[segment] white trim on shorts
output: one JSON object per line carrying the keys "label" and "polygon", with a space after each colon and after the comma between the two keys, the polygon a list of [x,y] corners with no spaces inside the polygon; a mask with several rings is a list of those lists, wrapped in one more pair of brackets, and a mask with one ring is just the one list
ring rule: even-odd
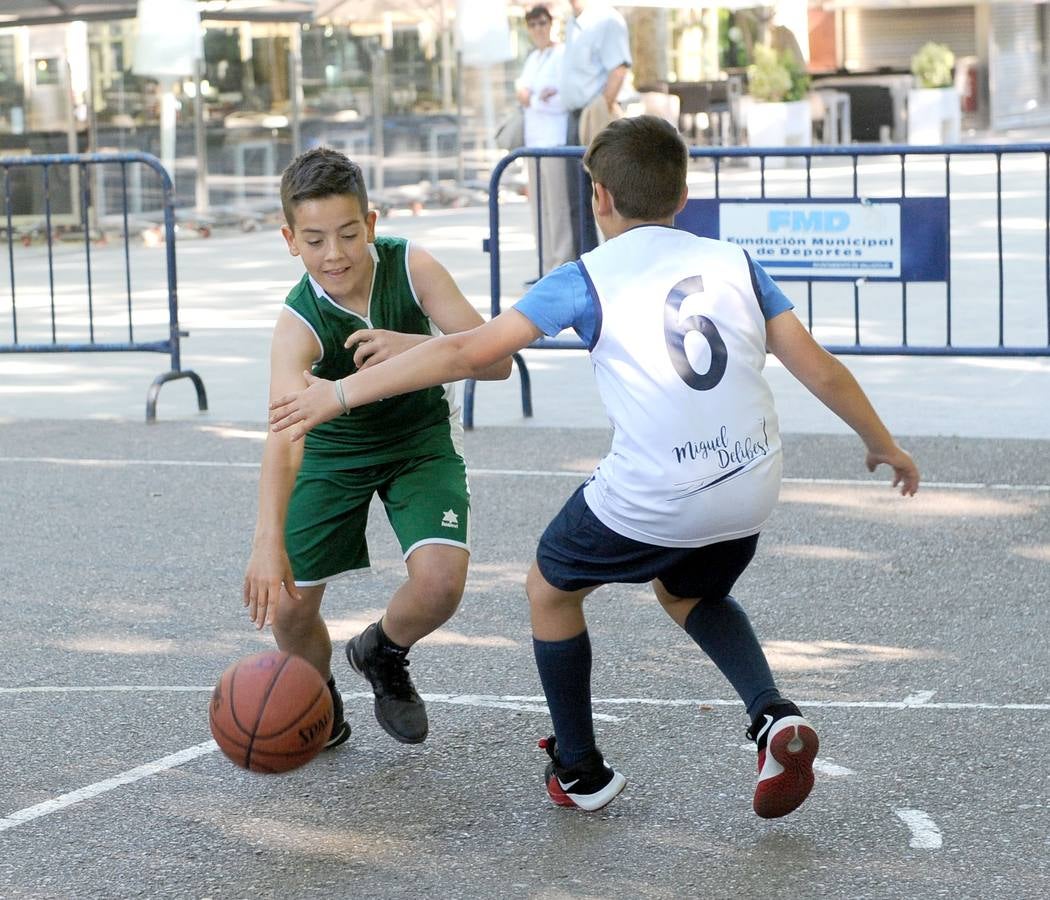
{"label": "white trim on shorts", "polygon": [[[403,554],[403,559],[407,561],[412,552],[423,545],[436,544],[460,547],[470,554],[470,548],[469,543],[440,538],[426,538],[418,541],[409,547]],[[469,535],[469,522],[468,524],[468,537]]]}
{"label": "white trim on shorts", "polygon": [[367,573],[371,571],[371,565],[349,569],[317,580],[303,581],[297,580],[293,583],[298,587],[312,587],[326,584],[332,581],[358,573]]}

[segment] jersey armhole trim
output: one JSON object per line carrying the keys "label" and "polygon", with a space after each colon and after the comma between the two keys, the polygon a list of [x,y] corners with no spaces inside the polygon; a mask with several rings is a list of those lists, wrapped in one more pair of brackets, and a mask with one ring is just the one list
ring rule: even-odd
{"label": "jersey armhole trim", "polygon": [[319,349],[319,354],[313,361],[312,365],[317,366],[324,358],[325,353],[323,344],[318,334],[310,322],[297,311],[291,307],[286,305],[285,309],[294,316],[301,321],[304,326],[311,332]]}
{"label": "jersey armhole trim", "polygon": [[[423,308],[414,284],[411,273],[409,262],[409,256],[411,248],[411,242],[407,239],[405,240],[404,261],[404,271],[414,302],[419,310],[426,316],[427,314]],[[429,322],[429,315],[427,317]]]}
{"label": "jersey armhole trim", "polygon": [[768,321],[766,309],[762,302],[762,297],[755,270],[755,265],[747,250],[740,248],[745,258],[748,270],[755,302],[757,303],[763,322]]}
{"label": "jersey armhole trim", "polygon": [[598,295],[590,276],[582,260],[577,260],[575,264],[584,280],[589,298],[594,310],[594,331],[587,347],[588,352],[593,351],[601,335],[603,321],[602,308],[598,298]]}

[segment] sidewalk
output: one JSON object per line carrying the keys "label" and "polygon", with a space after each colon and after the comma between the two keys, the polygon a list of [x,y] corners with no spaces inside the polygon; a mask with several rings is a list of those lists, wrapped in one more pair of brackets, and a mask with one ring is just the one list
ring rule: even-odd
{"label": "sidewalk", "polygon": [[[179,238],[176,246],[181,325],[191,334],[182,342],[182,368],[197,371],[208,389],[209,411],[198,415],[192,385],[185,379],[165,385],[160,392],[157,421],[188,420],[261,425],[265,419],[270,330],[286,293],[302,273],[300,262],[289,255],[276,226],[253,233],[219,229],[210,238]],[[1050,417],[1045,414],[1045,398],[1050,395],[1050,359],[844,357],[895,434],[1050,439]],[[93,418],[144,421],[146,392],[154,377],[168,369],[168,356],[150,353],[0,354],[0,420]],[[527,425],[570,428],[607,426],[584,351],[525,351],[533,384],[534,419],[522,419],[517,373],[508,382],[477,385],[474,425]],[[417,240],[447,266],[473,304],[486,315],[490,305],[489,258],[481,249],[488,232],[488,207],[479,206],[392,216],[380,222],[380,231]],[[783,432],[845,434],[846,427],[796,383],[771,356],[766,372],[777,396]],[[501,209],[504,309],[513,304],[525,280],[535,275],[525,202],[505,204]],[[135,251],[133,285],[156,304],[155,325],[162,335],[165,321],[163,250],[154,248]],[[123,252],[112,246],[93,250],[93,265],[106,254]],[[118,328],[121,309],[114,307],[111,318]]]}

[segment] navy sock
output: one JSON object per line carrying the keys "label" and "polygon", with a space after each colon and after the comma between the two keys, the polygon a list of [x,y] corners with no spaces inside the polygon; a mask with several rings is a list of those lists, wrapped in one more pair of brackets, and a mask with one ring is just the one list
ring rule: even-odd
{"label": "navy sock", "polygon": [[572,767],[596,749],[592,715],[590,683],[592,656],[588,631],[584,630],[580,635],[563,641],[544,641],[534,638],[533,645],[535,659],[551,716],[557,741],[557,754],[563,766]]}
{"label": "navy sock", "polygon": [[781,698],[764,654],[745,611],[731,595],[716,601],[701,600],[691,609],[684,626],[685,630],[715,664],[745,703],[751,721],[770,703]]}

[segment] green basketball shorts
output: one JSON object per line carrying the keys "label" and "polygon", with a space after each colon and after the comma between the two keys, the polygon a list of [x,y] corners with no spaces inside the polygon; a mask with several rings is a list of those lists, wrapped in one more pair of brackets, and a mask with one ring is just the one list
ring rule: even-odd
{"label": "green basketball shorts", "polygon": [[469,549],[469,490],[463,458],[450,448],[448,453],[396,461],[343,471],[299,473],[290,501],[285,528],[285,542],[297,586],[317,585],[370,565],[366,536],[368,511],[374,494],[379,496],[406,560],[418,546],[437,543]]}

